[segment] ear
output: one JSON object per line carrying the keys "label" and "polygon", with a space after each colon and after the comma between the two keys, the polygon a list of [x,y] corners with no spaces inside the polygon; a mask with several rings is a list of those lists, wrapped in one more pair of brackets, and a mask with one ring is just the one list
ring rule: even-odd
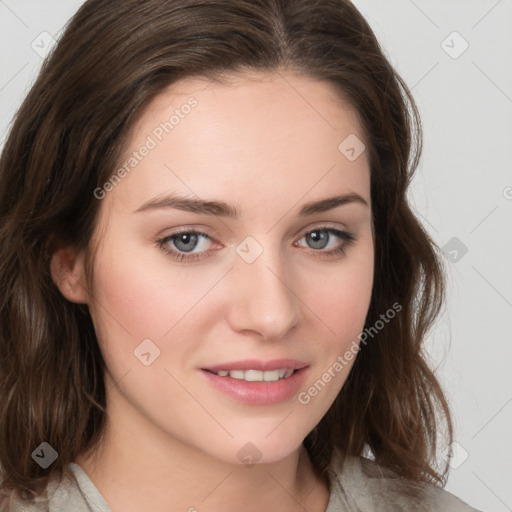
{"label": "ear", "polygon": [[55,251],[51,257],[50,266],[51,275],[54,282],[65,298],[74,303],[83,303],[88,304],[89,298],[85,273],[85,255],[83,251],[79,252],[70,247],[64,247]]}

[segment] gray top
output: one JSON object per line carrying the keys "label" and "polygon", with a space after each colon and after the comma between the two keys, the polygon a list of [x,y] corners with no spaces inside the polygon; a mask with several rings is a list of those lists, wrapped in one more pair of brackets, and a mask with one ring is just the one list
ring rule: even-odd
{"label": "gray top", "polygon": [[[448,492],[438,487],[416,484],[397,477],[394,473],[382,468],[369,459],[358,457],[348,458],[341,470],[339,459],[335,456],[329,470],[332,485],[332,489],[326,512],[397,512],[401,511],[414,512],[479,512]],[[0,506],[0,512],[113,512],[109,506],[87,475],[77,463],[69,464],[70,476],[64,478],[62,482],[52,481],[47,488],[47,497],[42,497],[27,505],[20,501],[9,504],[3,502]]]}

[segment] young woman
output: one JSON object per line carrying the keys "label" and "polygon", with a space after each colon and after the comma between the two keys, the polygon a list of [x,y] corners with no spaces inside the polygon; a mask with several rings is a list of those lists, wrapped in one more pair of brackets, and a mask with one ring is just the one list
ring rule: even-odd
{"label": "young woman", "polygon": [[436,440],[441,433],[449,445],[452,431],[448,406],[438,383],[422,356],[422,341],[439,310],[443,296],[443,274],[437,249],[407,205],[406,191],[421,151],[421,125],[411,94],[384,56],[367,22],[348,0],[88,0],[72,19],[16,116],[0,160],[0,415],[1,510],[134,511],[306,510],[313,512],[400,510],[474,511],[443,489],[448,466],[438,466]]}

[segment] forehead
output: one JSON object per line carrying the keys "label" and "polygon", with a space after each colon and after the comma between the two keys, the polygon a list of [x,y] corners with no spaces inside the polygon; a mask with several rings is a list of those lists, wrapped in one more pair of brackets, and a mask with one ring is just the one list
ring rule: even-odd
{"label": "forehead", "polygon": [[342,152],[339,145],[352,136],[363,145],[364,135],[358,114],[329,83],[309,77],[281,72],[248,74],[228,75],[220,81],[192,78],[176,82],[149,103],[132,130],[120,166],[130,161],[128,176],[116,188],[116,195],[122,195],[124,205],[134,209],[150,196],[174,190],[203,197],[221,197],[237,189],[241,197],[250,190],[253,196],[264,195],[267,200],[278,199],[283,192],[299,199],[310,190],[320,193],[344,186],[344,192],[359,188],[360,193],[369,187],[367,152],[351,162]]}

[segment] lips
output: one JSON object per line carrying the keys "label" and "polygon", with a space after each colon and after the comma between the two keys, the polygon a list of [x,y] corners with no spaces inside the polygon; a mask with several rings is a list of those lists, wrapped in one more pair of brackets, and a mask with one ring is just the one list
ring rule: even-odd
{"label": "lips", "polygon": [[[205,369],[201,369],[200,374],[205,378],[208,383],[223,394],[238,402],[253,405],[271,405],[290,400],[299,392],[310,372],[311,366],[307,365],[295,370],[289,369],[288,371],[293,372],[289,377],[271,381],[249,381],[228,376],[221,376],[210,370]],[[245,370],[245,374],[250,373],[252,370]],[[233,370],[234,373],[242,370]],[[284,364],[282,359],[279,364]]]}
{"label": "lips", "polygon": [[283,369],[290,370],[297,370],[308,366],[308,363],[293,359],[278,359],[265,361],[250,359],[242,360],[223,363],[202,368],[204,370],[213,372],[238,370],[245,371],[249,370],[264,371],[270,371]]}

